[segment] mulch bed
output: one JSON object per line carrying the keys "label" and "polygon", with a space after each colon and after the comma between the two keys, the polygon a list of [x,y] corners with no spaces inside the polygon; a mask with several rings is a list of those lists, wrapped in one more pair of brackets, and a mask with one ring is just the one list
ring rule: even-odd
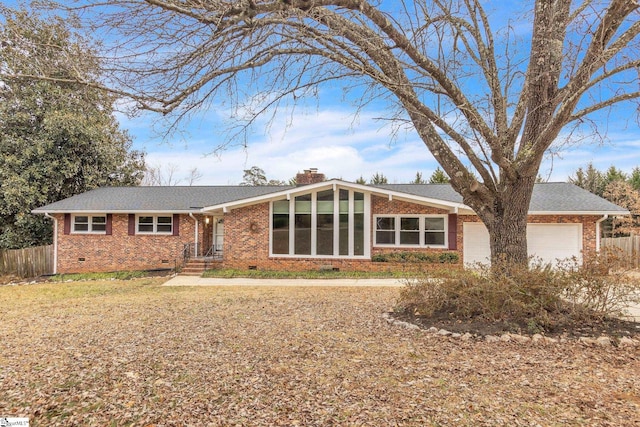
{"label": "mulch bed", "polygon": [[393,312],[389,314],[396,319],[414,324],[423,329],[428,329],[432,327],[462,334],[469,333],[476,336],[499,335],[507,333],[514,333],[522,335],[531,335],[535,333],[540,333],[550,337],[563,337],[570,338],[606,336],[614,338],[628,337],[633,338],[640,338],[640,323],[623,319],[609,318],[600,321],[580,322],[558,322],[557,326],[544,330],[531,330],[526,323],[490,321],[481,318],[459,319],[452,319],[448,313],[437,313],[432,316],[413,315]]}

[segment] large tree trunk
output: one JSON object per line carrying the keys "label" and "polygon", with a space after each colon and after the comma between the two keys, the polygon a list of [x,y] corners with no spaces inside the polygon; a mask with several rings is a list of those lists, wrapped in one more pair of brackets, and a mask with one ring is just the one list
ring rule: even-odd
{"label": "large tree trunk", "polygon": [[485,223],[489,231],[491,255],[491,261],[492,265],[499,267],[512,264],[519,265],[526,264],[528,259],[526,231],[527,217],[527,207],[523,208],[519,201],[512,204],[508,204],[501,212],[496,212],[492,220]]}
{"label": "large tree trunk", "polygon": [[491,259],[492,266],[499,268],[508,268],[527,265],[528,261],[527,242],[527,236],[526,232],[529,206],[535,178],[524,178],[520,177],[518,182],[502,184],[499,191],[495,193],[495,201],[490,209],[482,210],[478,213],[489,232],[490,239]]}

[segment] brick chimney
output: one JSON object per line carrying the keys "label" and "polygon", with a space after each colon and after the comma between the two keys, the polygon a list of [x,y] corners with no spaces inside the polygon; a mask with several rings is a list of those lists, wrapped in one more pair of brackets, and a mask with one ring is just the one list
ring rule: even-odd
{"label": "brick chimney", "polygon": [[296,176],[296,186],[312,184],[324,181],[326,180],[325,174],[319,173],[317,168],[311,168],[303,171],[303,173],[298,173]]}

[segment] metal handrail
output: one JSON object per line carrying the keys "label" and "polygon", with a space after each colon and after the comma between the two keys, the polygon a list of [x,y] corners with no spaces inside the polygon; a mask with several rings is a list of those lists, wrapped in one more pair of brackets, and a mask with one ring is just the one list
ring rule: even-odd
{"label": "metal handrail", "polygon": [[195,256],[196,254],[194,253],[195,249],[195,244],[193,243],[185,243],[183,247],[182,255],[183,265],[187,263],[191,257]]}
{"label": "metal handrail", "polygon": [[213,244],[208,250],[204,256],[205,258],[208,257],[213,257],[214,255],[215,247]]}

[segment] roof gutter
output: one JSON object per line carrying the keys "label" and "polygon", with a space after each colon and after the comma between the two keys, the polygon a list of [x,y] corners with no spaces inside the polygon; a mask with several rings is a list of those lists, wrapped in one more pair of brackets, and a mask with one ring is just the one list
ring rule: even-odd
{"label": "roof gutter", "polygon": [[609,215],[606,213],[603,217],[596,221],[596,251],[598,252],[600,251],[601,239],[601,223],[607,219],[608,219]]}
{"label": "roof gutter", "polygon": [[56,218],[52,216],[47,212],[44,212],[44,216],[53,220],[53,240],[54,250],[53,263],[54,267],[53,270],[53,274],[57,274],[57,261],[58,251],[57,242],[58,226],[58,222]]}

